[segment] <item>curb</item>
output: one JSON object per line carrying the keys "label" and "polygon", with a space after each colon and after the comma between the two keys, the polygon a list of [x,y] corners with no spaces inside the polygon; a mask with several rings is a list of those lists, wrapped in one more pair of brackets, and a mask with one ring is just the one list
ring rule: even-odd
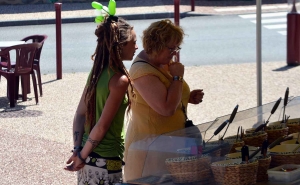
{"label": "curb", "polygon": [[[159,13],[155,13],[135,14],[128,14],[120,15],[118,16],[122,17],[127,20],[134,20],[153,19],[174,18],[174,13],[172,12],[161,12]],[[15,26],[39,25],[50,24],[54,24],[56,23],[55,19],[50,18],[52,19],[46,19],[26,20],[22,20],[6,21],[0,22],[0,27]],[[62,24],[67,23],[79,23],[90,22],[94,22],[95,16],[90,16],[86,17],[80,17],[66,18],[62,18]],[[180,18],[190,17],[197,16],[210,16],[213,14],[201,14],[193,12],[182,12],[184,13],[180,13]]]}

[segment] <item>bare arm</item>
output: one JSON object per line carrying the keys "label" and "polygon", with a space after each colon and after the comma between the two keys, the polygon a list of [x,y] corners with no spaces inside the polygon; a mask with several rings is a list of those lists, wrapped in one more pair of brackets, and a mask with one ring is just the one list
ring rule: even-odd
{"label": "bare arm", "polygon": [[148,104],[148,105],[158,113],[164,116],[170,116],[174,114],[176,109],[179,104],[181,100],[182,88],[182,82],[180,81],[172,81],[170,87],[166,88],[164,84],[158,79],[160,78],[150,75],[149,75],[136,79],[133,83],[135,88],[136,88],[143,98]]}
{"label": "bare arm", "polygon": [[88,140],[85,145],[81,152],[81,155],[83,159],[87,158],[90,153],[101,141],[104,137],[111,124],[111,123],[119,108],[123,100],[128,87],[129,82],[127,77],[125,75],[115,74],[111,79],[109,83],[109,87],[110,93],[105,104],[103,111],[100,118],[92,130],[89,136]]}
{"label": "bare arm", "polygon": [[[158,77],[152,75],[148,75],[134,80],[133,83],[134,86],[141,95],[148,105],[158,113],[164,116],[170,116],[174,114],[178,105],[181,101],[182,89],[182,81],[172,81],[170,86],[167,89]],[[172,76],[183,76],[184,72],[184,66],[178,62],[174,62],[171,64],[163,66],[163,70],[169,71]],[[145,61],[149,61],[149,57],[143,49],[138,55],[138,57]]]}
{"label": "bare arm", "polygon": [[86,91],[86,87],[83,92],[78,106],[73,120],[73,138],[74,146],[81,146],[82,139],[84,131],[84,124],[86,120],[85,117],[86,110],[86,106],[85,101],[84,102]]}
{"label": "bare arm", "polygon": [[[123,100],[128,87],[129,82],[127,77],[125,75],[115,74],[111,79],[109,83],[109,87],[110,93],[105,104],[103,111],[101,116],[89,135],[88,140],[81,151],[82,152],[74,152],[73,154],[67,162],[67,166],[63,169],[70,171],[77,171],[85,165],[84,161],[95,147],[100,143],[109,128],[111,123],[121,104]],[[84,102],[84,96],[86,91],[85,90],[78,106],[76,114],[74,120],[73,128],[74,136],[74,142],[75,146],[81,143],[84,129],[84,124],[78,124],[80,123],[84,123],[85,119],[86,106]],[[78,154],[81,154],[81,159],[80,159]]]}
{"label": "bare arm", "polygon": [[[86,110],[86,106],[84,101],[86,89],[84,89],[74,117],[73,122],[73,136],[74,148],[72,156],[68,159],[66,163],[68,165],[63,169],[70,171],[78,170],[83,166],[81,161],[78,161],[76,166],[72,164],[76,163],[76,160],[78,152],[80,152],[80,148],[84,131],[85,115]],[[75,151],[75,147],[79,147],[76,149]]]}

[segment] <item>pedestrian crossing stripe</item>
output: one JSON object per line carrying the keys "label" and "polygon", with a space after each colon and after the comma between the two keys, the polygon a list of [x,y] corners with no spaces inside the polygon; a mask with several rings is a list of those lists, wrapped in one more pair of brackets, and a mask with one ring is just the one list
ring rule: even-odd
{"label": "pedestrian crossing stripe", "polygon": [[[215,8],[214,10],[218,12],[223,12],[238,11],[256,10],[256,6],[243,6],[241,7],[222,8]],[[288,5],[278,5],[276,6],[262,6],[261,9],[264,10],[280,9],[288,8]]]}
{"label": "pedestrian crossing stripe", "polygon": [[286,30],[287,26],[286,24],[278,24],[276,25],[264,25],[265,28],[272,29],[278,29],[285,28]]}
{"label": "pedestrian crossing stripe", "polygon": [[[270,23],[286,23],[287,22],[287,18],[279,18],[277,19],[267,19],[261,20],[262,25],[263,24]],[[250,21],[256,24],[256,20],[252,20],[254,21]]]}
{"label": "pedestrian crossing stripe", "polygon": [[278,31],[278,33],[279,33],[286,36],[287,35],[287,31]]}
{"label": "pedestrian crossing stripe", "polygon": [[[275,13],[262,13],[261,16],[262,18],[277,17],[287,16],[287,12],[277,12]],[[238,15],[242,18],[247,19],[256,18],[256,14],[246,14],[242,15]]]}
{"label": "pedestrian crossing stripe", "polygon": [[[287,30],[286,32],[287,26],[287,12],[276,12],[272,13],[262,13],[261,16],[261,23],[263,27],[267,29],[276,30],[279,34],[283,35],[287,35]],[[243,15],[239,15],[240,18],[246,19],[255,24],[256,24],[256,14],[245,14]]]}

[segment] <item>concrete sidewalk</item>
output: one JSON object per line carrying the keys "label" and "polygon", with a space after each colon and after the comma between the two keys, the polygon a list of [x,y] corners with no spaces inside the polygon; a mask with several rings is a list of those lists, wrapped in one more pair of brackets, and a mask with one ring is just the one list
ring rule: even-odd
{"label": "concrete sidewalk", "polygon": [[[10,110],[5,92],[6,86],[6,81],[1,78],[0,87],[0,136],[1,140],[0,161],[0,175],[1,183],[13,185],[19,184],[26,185],[76,185],[76,174],[64,171],[63,169],[65,162],[71,154],[70,152],[73,147],[72,136],[72,120],[88,75],[87,73],[71,73],[63,74],[62,80],[56,80],[56,75],[52,74],[42,75],[44,96],[39,98],[40,103],[36,106],[33,93],[29,94],[29,100],[25,102],[18,101],[18,105]],[[256,63],[250,63],[248,64],[238,64],[186,67],[184,79],[189,83],[191,89],[200,88],[204,89],[205,94],[203,102],[199,105],[189,105],[188,110],[189,117],[194,123],[199,124],[214,120],[217,117],[230,114],[233,108],[238,104],[240,111],[257,106],[256,77]],[[284,97],[285,90],[288,86],[290,91],[290,96],[300,96],[300,67],[287,67],[284,61],[281,62],[262,63],[263,104],[275,101],[280,97]]]}
{"label": "concrete sidewalk", "polygon": [[[7,26],[34,25],[49,24],[55,24],[55,4],[30,4],[26,5],[0,5],[0,27]],[[137,1],[131,0],[129,1],[117,1],[117,11],[116,15],[121,16],[129,20],[151,19],[170,18],[174,18],[174,4],[173,0],[165,0]],[[205,1],[195,0],[195,11],[191,11],[191,5],[189,0],[184,1],[181,1],[180,8],[180,14],[181,18],[188,16],[218,15],[235,14],[255,13],[256,3],[254,0],[239,1],[235,0],[227,1]],[[94,9],[91,7],[91,3],[63,3],[61,7],[62,9],[61,15],[62,23],[93,22],[95,17]],[[262,3],[263,12],[287,11],[287,3],[283,0],[267,0]],[[108,1],[98,1],[107,7]]]}

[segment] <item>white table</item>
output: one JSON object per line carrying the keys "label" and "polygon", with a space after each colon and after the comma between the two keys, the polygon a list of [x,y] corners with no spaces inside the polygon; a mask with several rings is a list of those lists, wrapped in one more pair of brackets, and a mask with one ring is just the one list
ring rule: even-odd
{"label": "white table", "polygon": [[0,41],[0,49],[6,48],[12,46],[16,45],[23,44],[26,42],[24,41]]}

